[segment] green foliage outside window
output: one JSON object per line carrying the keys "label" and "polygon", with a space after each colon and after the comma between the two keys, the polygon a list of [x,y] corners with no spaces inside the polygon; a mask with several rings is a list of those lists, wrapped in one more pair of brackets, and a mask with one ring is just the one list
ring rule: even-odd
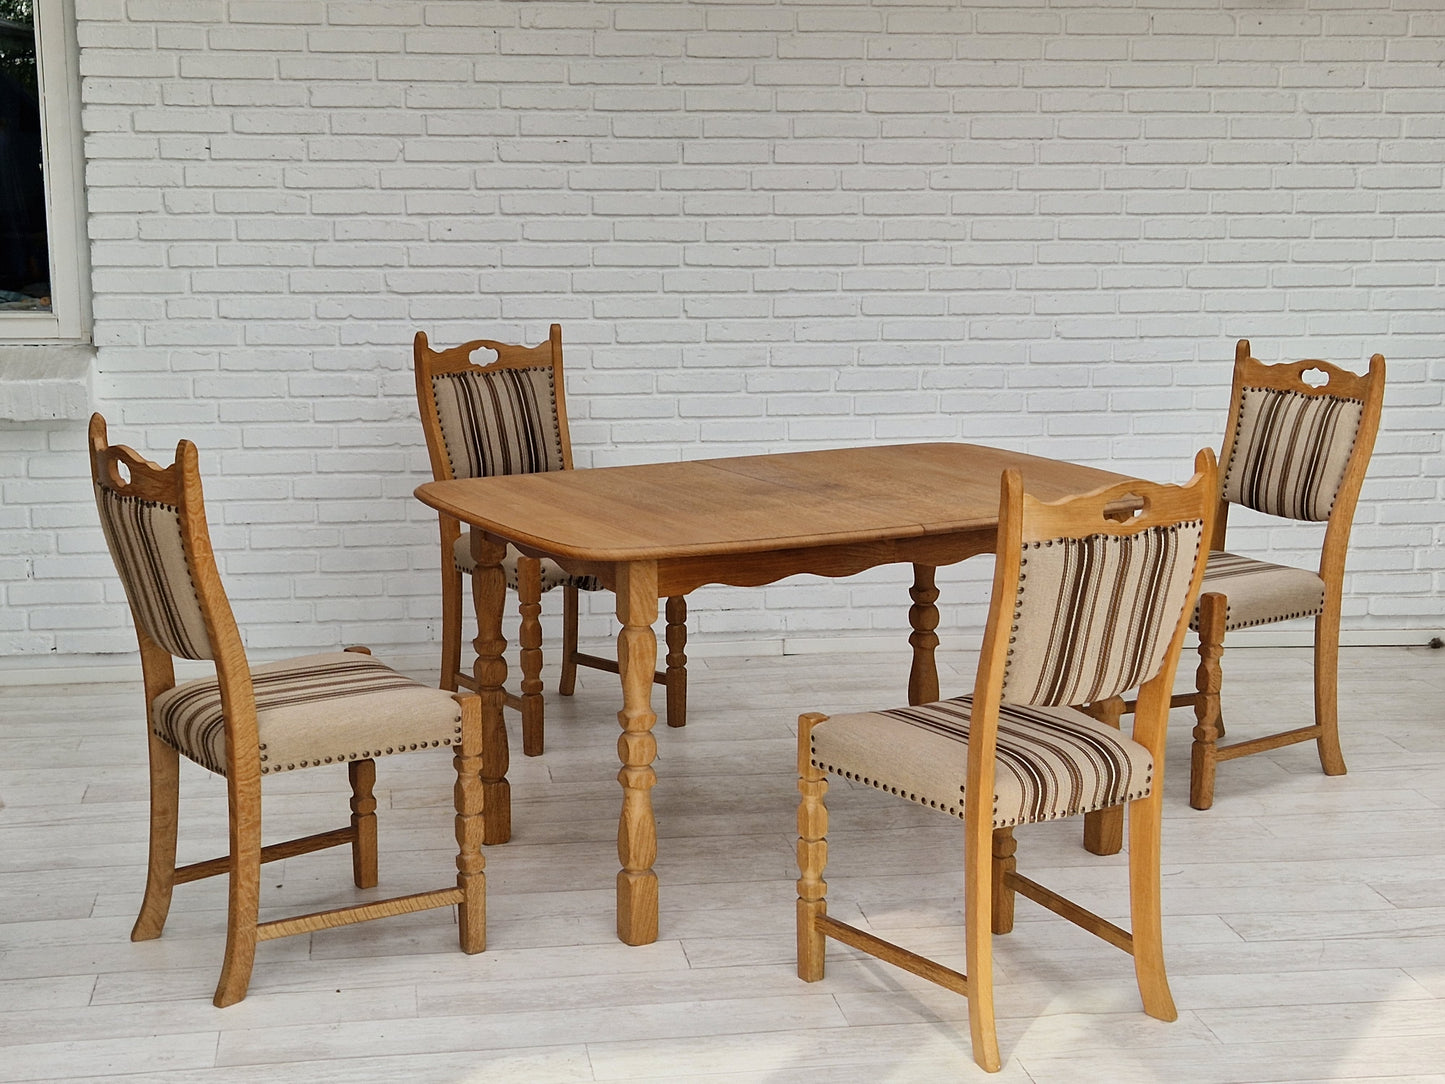
{"label": "green foliage outside window", "polygon": [[33,23],[33,0],[0,0],[0,76],[19,84],[34,94],[37,88]]}

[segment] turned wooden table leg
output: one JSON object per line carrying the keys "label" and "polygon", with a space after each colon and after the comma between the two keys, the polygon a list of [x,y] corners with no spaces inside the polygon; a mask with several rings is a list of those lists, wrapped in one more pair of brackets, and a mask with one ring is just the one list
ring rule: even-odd
{"label": "turned wooden table leg", "polygon": [[509,760],[504,719],[506,665],[505,658],[506,640],[501,628],[507,587],[501,563],[506,551],[505,543],[489,537],[479,529],[471,532],[472,552],[477,564],[472,578],[475,611],[478,625],[474,646],[475,653],[474,678],[482,706],[482,750],[480,774],[483,799],[484,844],[506,843],[510,837],[510,784],[505,778]]}
{"label": "turned wooden table leg", "polygon": [[657,642],[652,626],[658,614],[657,571],[655,563],[641,562],[620,567],[616,582],[618,619],[622,627],[618,637],[618,659],[624,705],[618,716],[622,731],[617,744],[622,767],[617,777],[624,791],[618,834],[618,855],[622,867],[617,876],[617,931],[619,939],[632,946],[655,942],[658,934],[658,880],[652,868],[656,856],[657,834],[650,793],[657,779],[652,765],[656,754],[656,741],[651,731],[657,717],[651,708],[651,692],[656,670]]}
{"label": "turned wooden table leg", "polygon": [[[1120,805],[1084,814],[1084,845],[1086,850],[1097,855],[1110,855],[1119,853],[1123,847],[1124,825],[1124,807]],[[1088,706],[1086,710],[1091,716],[1115,728],[1120,728],[1125,706],[1124,698],[1116,696]]]}
{"label": "turned wooden table leg", "polygon": [[909,705],[932,703],[939,699],[939,687],[935,654],[939,641],[935,631],[939,623],[939,613],[936,606],[939,592],[935,585],[935,567],[914,563],[914,583],[909,592],[913,603],[909,611],[909,621],[913,630],[908,640],[914,651],[908,686]]}
{"label": "turned wooden table leg", "polygon": [[518,590],[520,621],[519,629],[520,665],[522,678],[520,686],[523,754],[527,756],[540,756],[544,749],[544,705],[541,673],[543,662],[542,649],[540,559],[521,555],[518,560]]}
{"label": "turned wooden table leg", "polygon": [[1220,734],[1222,670],[1220,661],[1223,650],[1224,629],[1227,612],[1227,597],[1218,593],[1207,593],[1199,596],[1198,629],[1200,663],[1196,674],[1195,725],[1191,753],[1190,805],[1195,809],[1206,810],[1212,806],[1217,758],[1216,745]]}

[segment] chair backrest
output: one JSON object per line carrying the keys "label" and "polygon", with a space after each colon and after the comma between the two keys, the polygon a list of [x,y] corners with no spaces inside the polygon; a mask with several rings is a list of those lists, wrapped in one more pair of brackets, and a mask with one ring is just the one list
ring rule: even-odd
{"label": "chair backrest", "polygon": [[1194,478],[1180,487],[1131,480],[1084,495],[1045,504],[1024,493],[1018,471],[1007,472],[1003,479],[994,589],[978,680],[986,700],[1024,706],[1084,705],[1157,681],[1171,685],[1187,620],[1202,577],[1218,488],[1214,453],[1205,449],[1196,457]]}
{"label": "chair backrest", "polygon": [[[1248,339],[1237,343],[1229,423],[1221,455],[1221,499],[1275,516],[1308,521],[1351,519],[1379,424],[1384,389],[1385,359],[1378,353],[1371,358],[1368,373],[1362,376],[1317,359],[1269,365],[1252,357]],[[1310,373],[1323,374],[1317,386],[1305,378]]]}
{"label": "chair backrest", "polygon": [[254,773],[259,771],[253,686],[243,644],[215,562],[205,513],[196,445],[186,439],[179,442],[174,463],[164,468],[126,446],[108,444],[106,420],[96,412],[89,425],[89,448],[94,490],[102,529],[131,608],[139,643],[148,704],[175,684],[172,657],[213,660],[226,713],[226,755],[233,779],[249,763]]}
{"label": "chair backrest", "polygon": [[105,419],[96,413],[90,422],[89,437],[93,485],[102,528],[139,631],[171,655],[188,659],[214,659],[218,651],[212,626],[220,625],[220,635],[234,634],[234,622],[216,570],[206,522],[195,445],[185,439],[178,444],[175,463],[163,468],[124,445],[108,445]]}
{"label": "chair backrest", "polygon": [[[571,451],[566,419],[560,325],[552,324],[548,341],[529,347],[479,339],[441,352],[431,348],[423,331],[415,334],[414,361],[418,402],[434,477],[438,480],[541,472],[571,468]],[[496,359],[483,365],[471,361],[472,354],[481,348],[493,351]]]}

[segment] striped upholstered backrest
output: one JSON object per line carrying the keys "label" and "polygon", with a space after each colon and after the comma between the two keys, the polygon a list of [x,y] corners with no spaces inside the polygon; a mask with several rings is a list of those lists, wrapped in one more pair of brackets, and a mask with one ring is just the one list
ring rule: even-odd
{"label": "striped upholstered backrest", "polygon": [[1266,513],[1299,520],[1322,521],[1328,519],[1348,467],[1365,408],[1361,399],[1248,386],[1241,388],[1234,429],[1227,441],[1222,486],[1223,499]]}
{"label": "striped upholstered backrest", "polygon": [[435,373],[431,379],[440,427],[453,478],[536,473],[563,469],[565,463],[552,366],[541,365]]}
{"label": "striped upholstered backrest", "polygon": [[189,659],[211,659],[214,655],[184,549],[178,509],[173,505],[121,494],[98,482],[95,487],[97,506],[107,543],[136,620],[151,639],[173,655]]}
{"label": "striped upholstered backrest", "polygon": [[1081,705],[1101,700],[1133,688],[1152,678],[1159,671],[1183,612],[1202,539],[1203,520],[1192,520],[1124,535],[1101,534],[1028,543],[1023,546],[1001,701],[1007,704],[1039,706]]}

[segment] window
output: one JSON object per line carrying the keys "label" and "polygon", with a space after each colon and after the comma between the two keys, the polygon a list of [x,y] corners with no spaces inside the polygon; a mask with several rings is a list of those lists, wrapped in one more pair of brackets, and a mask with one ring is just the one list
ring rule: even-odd
{"label": "window", "polygon": [[73,0],[0,0],[0,342],[42,343],[83,341],[89,337],[88,266],[85,245],[78,65],[75,45]]}

